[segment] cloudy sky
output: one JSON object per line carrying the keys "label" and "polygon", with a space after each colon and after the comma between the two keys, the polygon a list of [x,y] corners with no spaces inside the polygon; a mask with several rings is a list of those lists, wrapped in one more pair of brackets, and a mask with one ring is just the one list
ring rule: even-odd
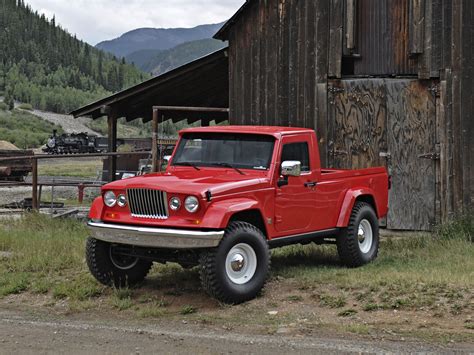
{"label": "cloudy sky", "polygon": [[164,28],[177,27],[193,27],[201,24],[218,23],[227,20],[246,0],[68,0],[25,0],[34,9],[50,18],[55,14],[57,23],[79,38],[93,45],[101,41],[114,38],[130,30],[143,27],[160,27]]}

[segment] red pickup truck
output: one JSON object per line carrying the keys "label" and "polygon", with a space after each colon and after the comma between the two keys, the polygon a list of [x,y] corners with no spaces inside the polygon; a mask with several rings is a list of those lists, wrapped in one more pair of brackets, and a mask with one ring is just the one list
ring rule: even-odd
{"label": "red pickup truck", "polygon": [[311,129],[280,127],[231,126],[184,129],[166,171],[113,182],[103,186],[101,196],[94,201],[90,211],[88,224],[91,234],[86,247],[86,259],[91,272],[97,280],[106,285],[124,286],[136,284],[145,278],[153,262],[176,262],[185,267],[199,266],[202,286],[212,296],[223,302],[238,303],[254,298],[264,286],[270,267],[270,248],[298,243],[336,243],[341,262],[350,267],[362,266],[376,258],[379,245],[379,219],[387,214],[389,179],[385,167],[356,170],[321,169],[316,133]]}

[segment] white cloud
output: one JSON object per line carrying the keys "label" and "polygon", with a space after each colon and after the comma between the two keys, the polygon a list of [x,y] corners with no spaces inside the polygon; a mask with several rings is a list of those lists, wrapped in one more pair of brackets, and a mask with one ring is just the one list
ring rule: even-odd
{"label": "white cloud", "polygon": [[25,0],[31,7],[49,18],[55,15],[56,22],[71,33],[93,45],[101,41],[117,37],[126,32],[137,28],[148,27],[159,27],[163,28],[178,27],[193,27],[201,24],[218,23],[227,20],[246,0],[68,0]]}

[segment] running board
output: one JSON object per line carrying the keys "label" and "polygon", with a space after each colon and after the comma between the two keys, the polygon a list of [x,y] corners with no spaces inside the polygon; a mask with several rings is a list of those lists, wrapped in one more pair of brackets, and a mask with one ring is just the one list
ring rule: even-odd
{"label": "running board", "polygon": [[276,238],[268,241],[269,247],[272,248],[281,247],[294,244],[303,244],[313,242],[324,244],[323,243],[333,244],[335,241],[326,241],[322,238],[329,237],[336,237],[340,230],[339,228],[334,228],[330,229],[319,231],[282,237]]}

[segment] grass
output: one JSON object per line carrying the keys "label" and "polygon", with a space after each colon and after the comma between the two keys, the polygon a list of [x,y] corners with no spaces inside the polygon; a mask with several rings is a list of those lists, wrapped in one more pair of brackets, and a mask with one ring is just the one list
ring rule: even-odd
{"label": "grass", "polygon": [[[98,171],[101,171],[103,167],[103,162],[99,159],[95,159],[91,160],[78,160],[70,162],[65,162],[61,161],[61,164],[40,164],[38,167],[38,171],[40,176],[51,176],[72,177],[83,178],[96,179],[98,175]],[[72,156],[69,160],[71,161],[74,157]]]}
{"label": "grass", "polygon": [[58,133],[62,133],[62,128],[44,120],[27,112],[18,110],[8,111],[0,109],[0,140],[4,140],[10,142],[23,149],[28,148],[35,148],[45,144],[47,139],[52,133],[53,129],[57,129]]}
{"label": "grass", "polygon": [[[339,331],[363,334],[378,332],[380,327],[402,334],[410,334],[410,328],[416,336],[437,339],[472,340],[473,319],[467,316],[474,313],[474,245],[471,241],[474,229],[468,217],[439,228],[433,237],[412,236],[408,238],[384,239],[381,244],[379,258],[363,268],[349,269],[340,266],[333,246],[292,246],[272,251],[272,273],[268,287],[260,298],[242,305],[229,307],[210,300],[200,289],[197,269],[185,270],[176,264],[155,265],[147,282],[137,289],[113,289],[104,287],[92,278],[84,261],[84,244],[88,233],[83,223],[71,220],[53,220],[45,216],[30,214],[17,221],[0,221],[0,251],[9,252],[11,256],[0,259],[0,299],[20,294],[45,297],[52,303],[66,303],[70,312],[122,312],[131,318],[158,318],[185,319],[232,328],[242,326],[273,334],[280,329],[301,325],[308,332],[330,326]],[[435,325],[439,321],[453,320],[459,325],[455,332]],[[401,330],[392,313],[407,315],[408,323]],[[429,325],[419,329],[412,315],[415,311],[417,319],[425,317]],[[269,315],[268,311],[279,311],[274,315]]]}

